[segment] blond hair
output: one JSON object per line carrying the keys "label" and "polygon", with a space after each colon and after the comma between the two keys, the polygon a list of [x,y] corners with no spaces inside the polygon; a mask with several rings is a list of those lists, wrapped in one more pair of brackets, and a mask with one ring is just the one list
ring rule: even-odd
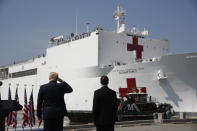
{"label": "blond hair", "polygon": [[49,75],[49,80],[52,81],[52,80],[57,81],[58,77],[58,73],[54,72],[51,72]]}

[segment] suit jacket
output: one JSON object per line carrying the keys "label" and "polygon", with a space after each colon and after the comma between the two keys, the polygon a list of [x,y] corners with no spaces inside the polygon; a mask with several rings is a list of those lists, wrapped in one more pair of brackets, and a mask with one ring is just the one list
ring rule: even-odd
{"label": "suit jacket", "polygon": [[99,125],[113,125],[115,123],[117,110],[117,101],[116,92],[110,89],[106,86],[103,86],[103,87],[99,89],[94,92],[93,107],[93,119],[96,126]]}
{"label": "suit jacket", "polygon": [[41,86],[39,90],[37,102],[37,116],[40,117],[43,115],[43,119],[53,119],[60,118],[67,114],[66,106],[64,100],[64,95],[65,93],[69,93],[73,91],[70,85],[69,86],[66,82],[58,83],[55,81],[50,81],[50,82],[46,84]]}

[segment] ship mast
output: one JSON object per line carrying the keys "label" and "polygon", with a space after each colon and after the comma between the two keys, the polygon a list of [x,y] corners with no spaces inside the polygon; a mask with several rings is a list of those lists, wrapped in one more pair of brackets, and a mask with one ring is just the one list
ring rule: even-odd
{"label": "ship mast", "polygon": [[124,32],[125,30],[125,21],[124,23],[126,12],[125,14],[125,10],[123,10],[123,8],[118,5],[117,8],[116,12],[115,10],[113,17],[114,15],[114,18],[117,22],[117,33]]}

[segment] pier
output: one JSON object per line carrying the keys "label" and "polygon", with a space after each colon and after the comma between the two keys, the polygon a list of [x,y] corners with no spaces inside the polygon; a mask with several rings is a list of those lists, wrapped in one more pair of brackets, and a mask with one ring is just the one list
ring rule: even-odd
{"label": "pier", "polygon": [[[194,119],[173,119],[163,120],[162,123],[154,120],[142,120],[130,121],[116,122],[115,129],[115,131],[154,131],[196,131],[197,129],[197,120],[196,118]],[[64,125],[64,131],[96,131],[95,127],[92,123],[86,124],[68,125],[67,126],[65,122]],[[16,129],[16,131],[43,131],[42,126],[40,128],[36,127],[32,128],[33,129],[27,128],[24,129],[24,130],[21,128],[20,127]],[[8,131],[15,131],[15,129],[10,128]]]}

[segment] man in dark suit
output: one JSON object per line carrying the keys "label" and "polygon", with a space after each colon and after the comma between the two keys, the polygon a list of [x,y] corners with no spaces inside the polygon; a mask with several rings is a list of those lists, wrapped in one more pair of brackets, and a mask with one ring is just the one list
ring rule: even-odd
{"label": "man in dark suit", "polygon": [[102,76],[100,80],[102,87],[94,92],[93,107],[93,120],[97,131],[114,131],[114,126],[116,117],[117,109],[117,101],[116,92],[111,89],[109,89],[107,85],[108,85],[109,81],[108,77],[106,76]]}
{"label": "man in dark suit", "polygon": [[[66,105],[65,104],[64,99],[64,95],[65,93],[69,93],[73,91],[70,85],[66,83],[66,82],[59,78],[57,73],[55,72],[51,72],[49,76],[49,78],[50,82],[41,86],[38,94],[37,107],[37,116],[39,120],[44,120],[44,131],[63,131],[63,120],[65,115],[67,115]],[[58,81],[59,83],[56,82]]]}

